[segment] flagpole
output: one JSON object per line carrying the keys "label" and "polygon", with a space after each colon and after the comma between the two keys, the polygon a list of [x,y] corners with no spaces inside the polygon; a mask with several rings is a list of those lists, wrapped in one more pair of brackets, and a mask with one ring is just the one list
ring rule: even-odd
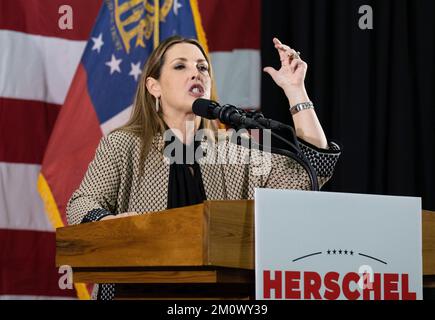
{"label": "flagpole", "polygon": [[157,47],[159,44],[159,22],[160,18],[159,16],[160,10],[160,6],[159,1],[161,0],[154,0],[154,48],[158,48]]}

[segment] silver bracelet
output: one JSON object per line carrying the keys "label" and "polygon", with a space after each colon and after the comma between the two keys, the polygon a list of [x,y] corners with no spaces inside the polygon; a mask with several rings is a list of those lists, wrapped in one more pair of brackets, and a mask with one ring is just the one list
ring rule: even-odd
{"label": "silver bracelet", "polygon": [[303,110],[312,109],[314,109],[314,104],[310,101],[308,102],[300,103],[293,106],[289,108],[291,115],[294,115],[299,112]]}

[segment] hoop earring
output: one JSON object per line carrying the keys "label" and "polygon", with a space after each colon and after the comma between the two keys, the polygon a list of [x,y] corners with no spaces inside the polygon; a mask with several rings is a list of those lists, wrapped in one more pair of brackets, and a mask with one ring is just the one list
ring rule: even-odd
{"label": "hoop earring", "polygon": [[159,101],[159,97],[156,97],[155,100],[155,109],[158,114],[160,108]]}

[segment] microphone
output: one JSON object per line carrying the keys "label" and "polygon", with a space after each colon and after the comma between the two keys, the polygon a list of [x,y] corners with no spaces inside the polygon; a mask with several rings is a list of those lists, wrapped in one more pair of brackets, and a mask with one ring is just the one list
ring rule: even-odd
{"label": "microphone", "polygon": [[246,112],[243,110],[231,105],[227,105],[221,106],[216,102],[211,100],[199,98],[195,100],[192,106],[192,111],[197,115],[211,120],[218,119],[219,121],[232,127],[238,128],[242,127],[249,128],[258,128],[258,124],[255,120],[250,118],[246,116]]}
{"label": "microphone", "polygon": [[194,102],[192,106],[192,110],[196,115],[212,120],[218,118],[218,111],[220,110],[221,106],[216,102],[215,101],[206,99],[199,98],[194,101]]}
{"label": "microphone", "polygon": [[228,104],[221,106],[217,102],[210,100],[199,98],[193,103],[192,108],[193,112],[197,115],[209,119],[218,119],[223,123],[238,128],[242,127],[249,128],[274,129],[279,130],[288,130],[293,131],[293,128],[290,126],[275,120],[266,118],[264,116],[261,112],[253,111],[247,111]]}

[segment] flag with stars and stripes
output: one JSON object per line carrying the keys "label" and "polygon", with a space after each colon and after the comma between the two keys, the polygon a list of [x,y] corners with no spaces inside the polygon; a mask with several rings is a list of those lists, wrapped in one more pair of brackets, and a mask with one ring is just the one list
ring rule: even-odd
{"label": "flag with stars and stripes", "polygon": [[[65,211],[67,202],[72,193],[78,186],[94,154],[101,137],[128,120],[132,106],[134,96],[143,67],[149,55],[159,42],[170,36],[175,34],[190,38],[196,38],[206,47],[204,35],[201,24],[196,0],[157,0],[153,1],[131,0],[104,0],[97,19],[88,41],[49,141],[38,180],[38,190],[43,200],[50,220],[55,228],[67,225]],[[83,298],[87,296],[87,288],[79,284],[75,288]]]}

